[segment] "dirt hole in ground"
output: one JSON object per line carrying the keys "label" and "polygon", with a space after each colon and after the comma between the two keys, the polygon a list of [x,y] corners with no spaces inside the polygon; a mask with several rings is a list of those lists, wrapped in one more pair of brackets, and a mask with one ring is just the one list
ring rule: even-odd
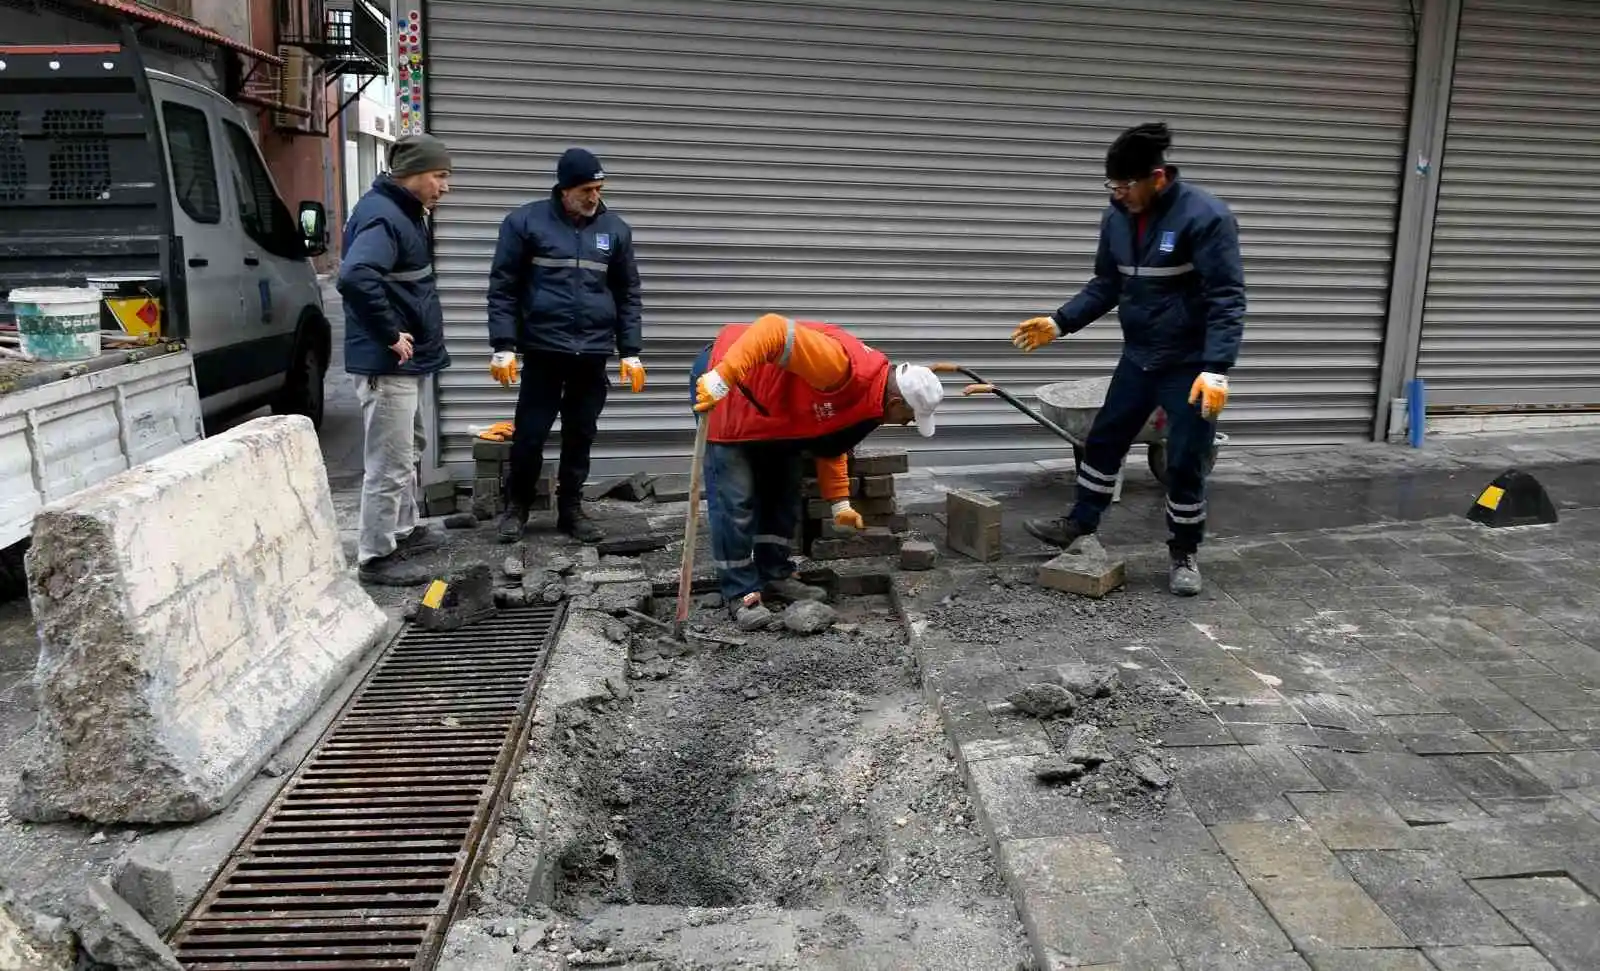
{"label": "dirt hole in ground", "polygon": [[[592,920],[575,942],[622,946],[629,913],[659,922],[662,911],[684,914],[731,908],[778,912],[798,955],[833,948],[849,954],[909,954],[881,967],[1018,967],[1026,953],[1020,926],[935,714],[920,693],[908,643],[887,596],[869,595],[837,599],[835,627],[806,637],[785,631],[742,633],[721,622],[722,611],[698,610],[695,618],[719,633],[748,641],[740,647],[691,644],[685,652],[639,624],[631,639],[631,694],[601,729],[590,723],[567,735],[567,757],[581,760],[588,814],[585,832],[562,857],[554,902],[556,912]],[[831,966],[813,953],[806,966]],[[674,604],[658,604],[662,616],[670,618]]]}

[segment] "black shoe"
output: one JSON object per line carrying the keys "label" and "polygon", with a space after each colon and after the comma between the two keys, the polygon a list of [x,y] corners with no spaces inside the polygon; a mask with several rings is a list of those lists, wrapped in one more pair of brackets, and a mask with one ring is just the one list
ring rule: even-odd
{"label": "black shoe", "polygon": [[359,566],[357,579],[364,584],[393,587],[409,587],[422,585],[435,579],[435,572],[411,562],[408,557],[398,549],[394,553],[371,560]]}
{"label": "black shoe", "polygon": [[1174,595],[1187,597],[1199,595],[1203,589],[1203,580],[1193,552],[1172,551],[1170,560],[1169,589]]}
{"label": "black shoe", "polygon": [[522,536],[529,517],[529,512],[526,506],[518,504],[512,504],[507,507],[498,524],[497,537],[499,543],[513,543],[519,540]]}
{"label": "black shoe", "polygon": [[604,540],[606,533],[580,508],[561,511],[558,516],[557,528],[559,532],[585,544],[596,544]]}
{"label": "black shoe", "polygon": [[402,553],[407,557],[429,552],[438,548],[443,544],[441,538],[424,524],[419,524],[408,533],[398,539],[396,553]]}
{"label": "black shoe", "polygon": [[1041,541],[1064,549],[1069,547],[1079,539],[1089,534],[1077,521],[1064,517],[1059,518],[1041,518],[1029,519],[1024,522],[1024,528],[1031,535]]}

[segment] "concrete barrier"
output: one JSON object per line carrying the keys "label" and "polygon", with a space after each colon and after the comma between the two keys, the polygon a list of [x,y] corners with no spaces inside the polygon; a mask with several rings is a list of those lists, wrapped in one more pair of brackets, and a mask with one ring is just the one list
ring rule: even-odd
{"label": "concrete barrier", "polygon": [[301,416],[262,418],[129,470],[40,511],[27,561],[31,602],[42,646],[34,680],[39,693],[38,749],[25,768],[11,809],[24,820],[43,821],[79,817],[103,823],[192,821],[222,810],[384,631],[385,615],[358,585],[341,549],[327,477],[312,424]]}

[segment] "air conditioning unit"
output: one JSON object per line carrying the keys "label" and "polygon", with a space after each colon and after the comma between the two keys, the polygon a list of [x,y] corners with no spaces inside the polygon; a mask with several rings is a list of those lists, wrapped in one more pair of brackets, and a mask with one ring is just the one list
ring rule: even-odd
{"label": "air conditioning unit", "polygon": [[[278,45],[277,54],[286,61],[280,69],[278,99],[283,105],[311,112],[313,108],[313,98],[315,78],[315,66],[312,58],[300,48]],[[306,128],[310,120],[308,116],[284,111],[275,111],[273,120],[276,127],[286,129]]]}

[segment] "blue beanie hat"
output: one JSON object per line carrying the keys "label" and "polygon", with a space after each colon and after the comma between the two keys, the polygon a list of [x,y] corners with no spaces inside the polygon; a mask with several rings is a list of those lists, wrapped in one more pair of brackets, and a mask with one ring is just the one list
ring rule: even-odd
{"label": "blue beanie hat", "polygon": [[593,153],[581,148],[569,148],[561,156],[557,166],[557,179],[556,188],[564,190],[591,182],[604,180],[606,176],[600,161]]}

